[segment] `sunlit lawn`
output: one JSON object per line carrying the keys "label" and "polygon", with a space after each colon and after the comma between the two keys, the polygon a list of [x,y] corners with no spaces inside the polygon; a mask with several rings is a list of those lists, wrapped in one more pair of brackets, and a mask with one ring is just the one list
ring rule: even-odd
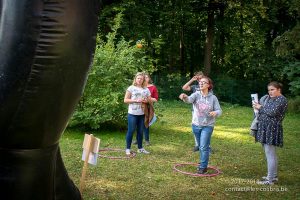
{"label": "sunlit lawn", "polygon": [[[213,153],[210,158],[210,165],[218,167],[222,172],[219,176],[211,177],[195,177],[184,175],[173,170],[174,165],[178,163],[199,163],[199,153],[192,152],[194,142],[190,127],[191,115],[191,106],[180,102],[164,102],[165,110],[162,118],[150,128],[151,146],[145,148],[152,153],[148,155],[138,155],[132,159],[117,159],[99,158],[97,166],[89,166],[83,194],[84,199],[129,199],[181,199],[271,199],[300,199],[300,161],[299,157],[300,151],[299,138],[300,122],[300,115],[287,115],[284,124],[284,147],[278,149],[279,161],[279,183],[271,187],[255,185],[255,181],[266,174],[266,164],[260,143],[254,143],[253,139],[249,134],[249,127],[252,117],[252,108],[222,104],[223,114],[217,121],[212,140]],[[72,179],[78,186],[83,163],[80,159],[82,152],[83,131],[67,129],[64,134],[60,143],[65,164]],[[101,140],[100,148],[112,148],[125,149],[125,130],[103,131],[102,130],[90,132]],[[126,152],[103,152],[103,154],[114,156],[123,156]],[[192,173],[197,169],[193,165],[180,168]],[[138,149],[133,144],[133,150]]]}

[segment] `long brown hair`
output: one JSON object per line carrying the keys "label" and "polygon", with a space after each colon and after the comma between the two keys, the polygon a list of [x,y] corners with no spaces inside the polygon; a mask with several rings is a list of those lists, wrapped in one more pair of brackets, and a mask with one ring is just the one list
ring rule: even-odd
{"label": "long brown hair", "polygon": [[153,84],[153,82],[149,73],[148,72],[144,72],[144,76],[148,76],[149,80],[149,84]]}

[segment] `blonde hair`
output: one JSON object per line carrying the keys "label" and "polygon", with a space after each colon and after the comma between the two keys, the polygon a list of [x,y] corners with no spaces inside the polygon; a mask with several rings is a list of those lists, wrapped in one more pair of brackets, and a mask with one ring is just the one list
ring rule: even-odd
{"label": "blonde hair", "polygon": [[146,87],[145,80],[145,73],[143,72],[137,72],[133,80],[133,81],[132,85],[136,86],[136,78],[139,76],[143,76],[143,79],[142,88],[145,88]]}
{"label": "blonde hair", "polygon": [[194,73],[194,76],[204,76],[204,73],[202,71],[198,71]]}

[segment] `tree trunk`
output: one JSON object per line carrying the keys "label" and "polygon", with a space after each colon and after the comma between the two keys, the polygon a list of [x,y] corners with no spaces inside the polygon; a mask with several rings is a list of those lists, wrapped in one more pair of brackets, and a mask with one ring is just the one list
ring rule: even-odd
{"label": "tree trunk", "polygon": [[213,44],[214,26],[214,11],[212,10],[208,10],[208,18],[207,31],[205,45],[204,65],[204,73],[207,75],[209,75],[211,71],[211,67],[212,49]]}
{"label": "tree trunk", "polygon": [[183,31],[183,27],[181,27],[180,40],[180,60],[181,70],[181,74],[185,74],[185,70],[186,71],[185,69],[184,60],[184,41],[183,43],[184,38],[183,35],[184,35]]}
{"label": "tree trunk", "polygon": [[220,51],[219,60],[218,64],[220,65],[224,65],[225,51],[225,42],[224,25],[224,7],[222,8],[220,8],[220,20],[222,21],[221,25],[222,24],[220,28],[220,43],[219,47]]}

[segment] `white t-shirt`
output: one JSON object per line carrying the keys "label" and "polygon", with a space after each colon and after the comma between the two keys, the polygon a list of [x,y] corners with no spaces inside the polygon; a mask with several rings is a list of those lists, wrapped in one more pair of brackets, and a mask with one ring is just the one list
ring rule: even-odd
{"label": "white t-shirt", "polygon": [[[131,99],[134,100],[144,99],[150,96],[151,94],[148,88],[142,88],[131,85],[131,86],[128,87],[127,92],[128,90],[131,94]],[[144,115],[144,112],[142,108],[142,103],[130,103],[128,109],[128,113],[134,115]]]}

